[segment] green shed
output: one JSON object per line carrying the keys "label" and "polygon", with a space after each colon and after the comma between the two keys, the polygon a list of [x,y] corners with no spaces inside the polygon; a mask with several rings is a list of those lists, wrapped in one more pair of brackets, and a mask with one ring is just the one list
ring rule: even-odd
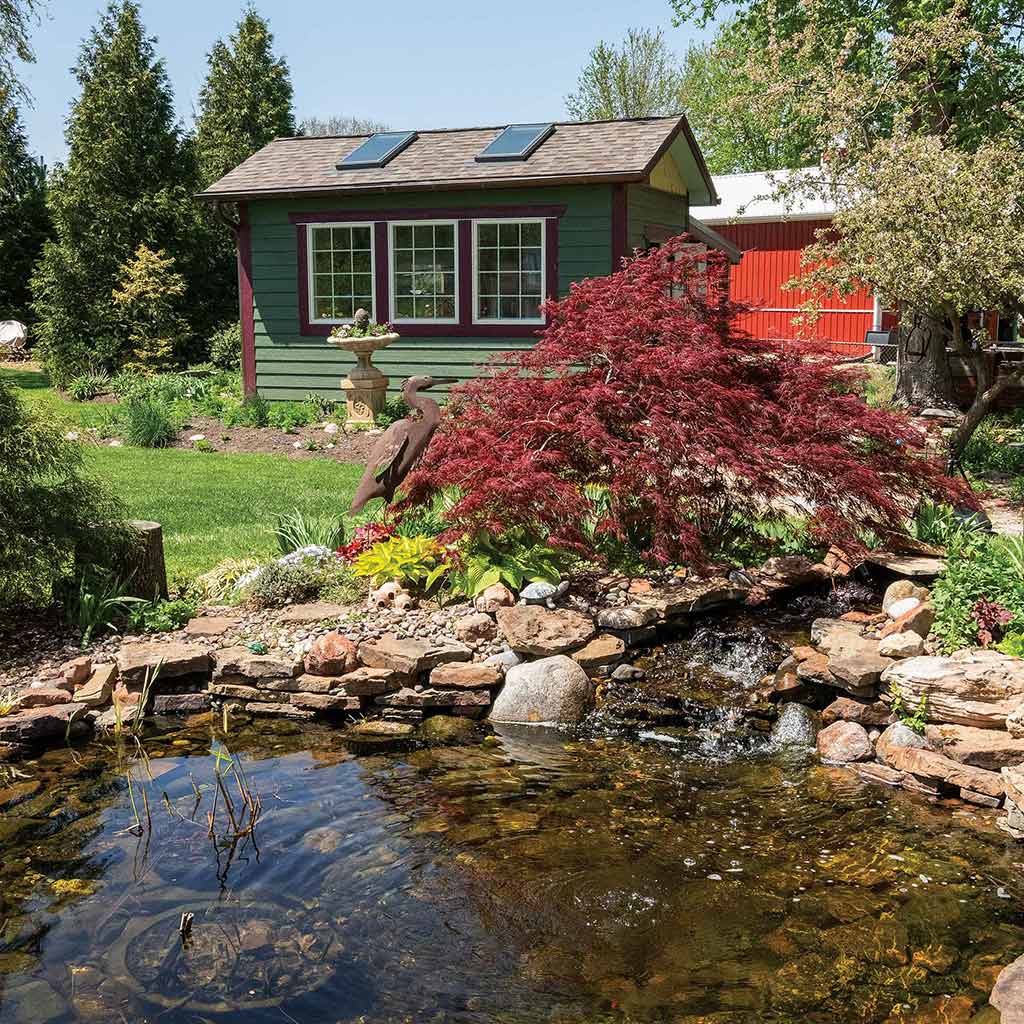
{"label": "green shed", "polygon": [[684,116],[413,132],[383,132],[369,136],[277,138],[204,191],[200,197],[216,204],[237,235],[245,389],[271,400],[299,399],[312,392],[334,397],[351,357],[325,343],[330,331],[362,306],[379,322],[391,322],[402,337],[373,360],[398,391],[405,376],[423,373],[466,379],[494,352],[531,346],[545,323],[538,307],[543,298],[564,296],[574,280],[611,273],[625,254],[691,229],[689,208],[719,202],[710,176]]}

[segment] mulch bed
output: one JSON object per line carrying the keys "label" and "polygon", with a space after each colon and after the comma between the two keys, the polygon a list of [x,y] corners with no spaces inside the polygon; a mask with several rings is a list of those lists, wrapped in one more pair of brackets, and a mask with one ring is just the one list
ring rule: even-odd
{"label": "mulch bed", "polygon": [[[335,435],[326,433],[320,425],[297,427],[290,434],[273,427],[226,427],[214,417],[192,416],[170,447],[193,450],[196,446],[190,438],[199,434],[204,435],[206,441],[216,452],[239,453],[261,453],[281,455],[296,459],[312,458],[328,458],[338,462],[365,464],[374,445],[382,432],[378,430],[347,433],[341,428]],[[312,450],[306,449],[309,441],[315,442],[316,448]]]}

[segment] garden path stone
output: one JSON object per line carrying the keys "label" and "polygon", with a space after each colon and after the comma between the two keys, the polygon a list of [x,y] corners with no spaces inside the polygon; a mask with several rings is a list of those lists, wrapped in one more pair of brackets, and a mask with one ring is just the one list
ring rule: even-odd
{"label": "garden path stone", "polygon": [[539,605],[519,605],[500,609],[496,613],[498,629],[510,647],[515,651],[545,657],[558,654],[581,647],[595,634],[594,623],[590,618],[577,612],[565,609],[551,610]]}
{"label": "garden path stone", "polygon": [[144,683],[147,671],[154,673],[160,665],[157,685],[162,680],[196,674],[207,674],[210,670],[210,656],[206,648],[199,645],[177,642],[160,643],[156,642],[142,642],[123,645],[116,656],[121,680],[126,686],[138,686]]}
{"label": "garden path stone", "polygon": [[465,644],[402,639],[393,634],[386,634],[378,640],[359,644],[359,658],[367,667],[388,669],[408,677],[429,671],[439,664],[456,661],[470,661],[473,652]]}
{"label": "garden path stone", "polygon": [[594,688],[584,670],[570,658],[563,655],[555,655],[510,668],[506,674],[505,684],[495,700],[489,716],[492,722],[512,724],[547,725],[575,725],[582,721],[594,706]]}
{"label": "garden path stone", "polygon": [[882,698],[890,702],[897,693],[908,708],[917,708],[922,698],[926,698],[925,710],[928,721],[994,729],[1005,729],[1008,716],[1024,707],[1024,660],[1011,657],[990,649],[973,648],[959,651],[949,657],[923,656],[895,662],[882,674]]}
{"label": "garden path stone", "polygon": [[237,629],[243,621],[240,617],[210,616],[200,616],[190,620],[184,627],[184,632],[190,636],[218,637]]}
{"label": "garden path stone", "polygon": [[328,602],[315,602],[288,606],[278,614],[278,622],[292,624],[308,624],[328,620],[336,620],[347,614],[349,610],[346,606]]}

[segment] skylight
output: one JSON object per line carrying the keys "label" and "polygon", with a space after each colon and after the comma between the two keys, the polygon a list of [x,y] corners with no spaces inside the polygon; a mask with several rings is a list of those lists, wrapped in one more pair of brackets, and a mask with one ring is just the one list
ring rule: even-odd
{"label": "skylight", "polygon": [[417,137],[417,132],[379,132],[374,134],[350,153],[340,160],[336,166],[338,170],[365,167],[382,167],[414,141]]}
{"label": "skylight", "polygon": [[520,124],[507,126],[475,159],[479,162],[525,160],[555,131],[552,123],[543,124]]}

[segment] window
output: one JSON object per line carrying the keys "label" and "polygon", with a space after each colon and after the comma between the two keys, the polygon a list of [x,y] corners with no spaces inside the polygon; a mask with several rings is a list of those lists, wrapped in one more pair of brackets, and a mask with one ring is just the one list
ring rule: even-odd
{"label": "window", "polygon": [[375,133],[339,161],[336,165],[336,169],[341,170],[350,168],[381,167],[385,165],[418,138],[416,132],[384,132]]}
{"label": "window", "polygon": [[474,323],[543,323],[539,307],[545,293],[545,265],[544,220],[523,221],[474,221]]}
{"label": "window", "polygon": [[419,322],[455,324],[458,320],[457,253],[457,231],[455,222],[391,223],[391,320],[398,323]]}
{"label": "window", "polygon": [[524,124],[508,126],[475,158],[477,162],[525,160],[555,131],[552,123],[544,124]]}
{"label": "window", "polygon": [[314,323],[348,323],[357,309],[364,308],[373,315],[374,309],[374,271],[372,246],[373,232],[371,224],[346,224],[342,225],[314,225],[309,226],[310,321]]}

